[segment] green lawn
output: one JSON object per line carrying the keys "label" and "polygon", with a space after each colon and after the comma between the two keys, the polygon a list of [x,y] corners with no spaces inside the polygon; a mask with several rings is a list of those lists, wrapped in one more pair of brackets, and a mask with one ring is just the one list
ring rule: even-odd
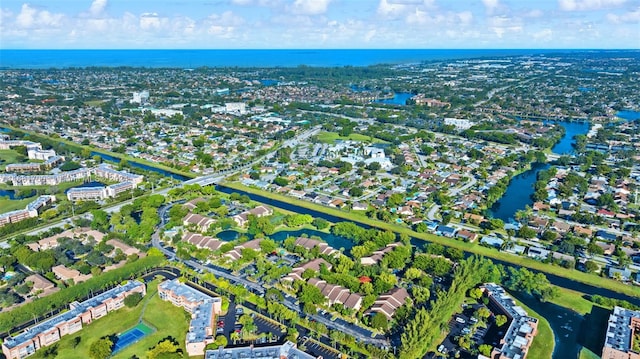
{"label": "green lawn", "polygon": [[360,134],[353,133],[346,137],[340,136],[337,132],[332,132],[322,131],[316,136],[319,142],[333,144],[337,140],[349,140],[365,142],[378,143],[385,143],[387,142],[376,138]]}
{"label": "green lawn", "polygon": [[538,319],[538,333],[535,337],[527,355],[528,358],[545,359],[551,359],[555,345],[554,335],[549,323],[546,319],[525,305],[520,301],[518,299],[514,298],[519,306],[521,306],[527,313],[530,316]]}
{"label": "green lawn", "polygon": [[595,275],[540,262],[532,259],[498,251],[493,248],[485,247],[475,243],[468,243],[460,240],[456,240],[427,233],[417,233],[407,226],[370,219],[363,214],[346,211],[335,208],[326,207],[321,205],[271,192],[264,191],[253,187],[248,187],[236,182],[224,182],[225,186],[256,194],[261,195],[305,208],[322,212],[351,221],[368,225],[372,227],[406,234],[413,237],[435,243],[491,258],[501,260],[515,265],[533,269],[567,278],[582,283],[615,291],[636,297],[640,297],[640,287],[631,286],[609,279],[600,277]]}
{"label": "green lawn", "polygon": [[579,359],[600,359],[600,356],[599,356],[588,349],[583,347],[580,352],[580,354]]}
{"label": "green lawn", "polygon": [[6,197],[0,197],[0,214],[20,209],[25,209],[26,205],[33,201],[36,198],[34,197],[18,200],[11,200]]}
{"label": "green lawn", "polygon": [[[137,323],[145,302],[148,301],[143,318],[147,324],[155,327],[156,331],[117,353],[111,358],[118,359],[126,359],[135,355],[140,358],[146,358],[146,351],[168,336],[175,338],[178,342],[182,351],[186,353],[184,341],[188,329],[189,321],[187,313],[184,309],[173,305],[169,302],[162,301],[157,294],[157,286],[161,281],[155,280],[148,284],[146,297],[134,308],[122,308],[88,325],[84,326],[82,330],[77,333],[63,337],[58,343],[57,358],[82,359],[88,358],[89,348],[93,342],[104,336],[116,335],[134,327]],[[36,358],[44,358],[44,350],[39,350],[31,357]],[[76,337],[81,337],[80,343],[74,348],[73,342]]]}
{"label": "green lawn", "polygon": [[592,311],[594,303],[584,298],[585,294],[583,293],[567,289],[561,287],[557,287],[560,291],[560,296],[550,301],[551,302],[558,305],[574,311],[584,316]]}
{"label": "green lawn", "polygon": [[17,158],[17,157],[21,155],[17,152],[13,150],[0,150],[0,169],[4,170],[4,168],[7,164],[11,164],[18,163]]}

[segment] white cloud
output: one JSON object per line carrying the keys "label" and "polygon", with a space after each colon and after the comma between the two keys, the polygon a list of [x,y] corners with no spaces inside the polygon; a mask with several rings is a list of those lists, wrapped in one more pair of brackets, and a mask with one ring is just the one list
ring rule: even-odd
{"label": "white cloud", "polygon": [[323,14],[327,11],[328,7],[332,0],[295,0],[293,4],[291,9],[293,13],[297,14],[306,15],[319,15]]}
{"label": "white cloud", "polygon": [[91,5],[89,9],[89,14],[93,16],[97,16],[101,15],[104,11],[107,5],[108,0],[94,0]]}
{"label": "white cloud", "polygon": [[550,28],[546,28],[532,34],[532,36],[535,41],[542,42],[548,42],[552,40],[553,36],[553,32]]}
{"label": "white cloud", "polygon": [[39,9],[32,7],[28,4],[22,4],[21,11],[16,17],[15,24],[18,28],[26,29],[53,28],[57,28],[61,26],[64,15],[57,13],[52,13],[48,11]]}
{"label": "white cloud", "polygon": [[608,14],[607,19],[612,23],[617,24],[628,23],[635,24],[640,23],[640,6],[638,8],[632,11],[625,13],[621,15],[613,14]]}
{"label": "white cloud", "polygon": [[499,0],[482,0],[482,2],[489,13],[492,13],[499,5]]}
{"label": "white cloud", "polygon": [[627,0],[559,0],[559,5],[561,10],[568,11],[587,11],[618,7],[624,4]]}
{"label": "white cloud", "polygon": [[543,16],[544,14],[541,10],[537,9],[534,9],[524,14],[524,17],[531,18],[539,18]]}

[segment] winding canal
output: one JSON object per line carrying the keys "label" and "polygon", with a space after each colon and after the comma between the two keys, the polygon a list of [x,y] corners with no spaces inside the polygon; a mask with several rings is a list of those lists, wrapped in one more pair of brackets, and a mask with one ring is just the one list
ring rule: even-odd
{"label": "winding canal", "polygon": [[[528,206],[533,206],[533,201],[530,196],[534,193],[534,185],[537,179],[538,172],[550,168],[549,164],[534,163],[530,169],[514,177],[509,184],[505,193],[488,211],[491,217],[498,218],[507,223],[513,222],[517,211],[523,210]],[[552,152],[561,155],[569,155],[573,153],[574,136],[588,133],[590,124],[582,122],[555,122],[565,128],[565,134],[557,144],[553,146]]]}

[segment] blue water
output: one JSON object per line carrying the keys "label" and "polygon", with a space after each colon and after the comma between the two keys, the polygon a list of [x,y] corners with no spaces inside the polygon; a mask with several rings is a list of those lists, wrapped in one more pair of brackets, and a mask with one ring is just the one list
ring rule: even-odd
{"label": "blue water", "polygon": [[[158,168],[132,161],[128,161],[129,165],[132,167],[154,172],[158,173],[164,176],[170,177],[180,181],[185,181],[190,179],[188,177]],[[122,159],[102,153],[96,152],[91,152],[91,156],[99,156],[104,160],[116,163],[119,163]]]}
{"label": "blue water", "polygon": [[562,122],[560,123],[565,129],[565,136],[552,148],[552,152],[557,154],[564,155],[568,155],[573,153],[574,149],[572,145],[574,142],[574,136],[588,133],[590,127],[589,123],[579,122]]}
{"label": "blue water", "polygon": [[376,100],[375,102],[378,103],[388,104],[395,105],[406,105],[406,101],[414,95],[410,93],[398,92],[400,93],[394,93],[394,94],[393,98]]}
{"label": "blue water", "polygon": [[8,190],[0,189],[0,197],[7,197],[11,200],[17,199],[15,196],[15,190]]}
{"label": "blue water", "polygon": [[[513,178],[509,184],[505,193],[490,209],[489,213],[492,217],[502,219],[506,223],[514,221],[515,213],[519,210],[524,210],[527,205],[531,206],[533,203],[531,196],[534,191],[534,185],[537,179],[537,175],[539,171],[549,168],[549,164],[541,164],[537,163],[532,165],[531,169]],[[552,148],[553,152],[561,155],[574,153],[572,145],[576,135],[588,133],[589,127],[589,123],[573,122],[556,122],[565,128],[565,134],[561,140]]]}
{"label": "blue water", "polygon": [[[275,241],[282,242],[288,237],[298,237],[303,235],[320,237],[324,241],[332,247],[336,249],[344,248],[346,254],[348,254],[354,245],[349,239],[331,234],[309,229],[300,229],[302,230],[284,231],[280,231],[269,236],[269,237]],[[231,241],[237,239],[240,235],[240,233],[234,230],[225,230],[217,234],[216,237],[224,241]],[[248,238],[252,236],[247,234]]]}
{"label": "blue water", "polygon": [[8,50],[0,50],[0,67],[9,68],[32,68],[103,67],[117,67],[122,66],[155,68],[174,67],[182,68],[211,67],[294,67],[302,65],[318,67],[365,66],[380,64],[398,64],[450,59],[514,56],[575,52],[571,50],[527,49],[458,49],[454,50],[444,49],[377,49],[300,50],[290,49],[268,50]]}
{"label": "blue water", "polygon": [[635,121],[640,119],[640,111],[639,111],[623,110],[625,111],[620,111],[616,113],[616,116],[625,120],[630,121]]}

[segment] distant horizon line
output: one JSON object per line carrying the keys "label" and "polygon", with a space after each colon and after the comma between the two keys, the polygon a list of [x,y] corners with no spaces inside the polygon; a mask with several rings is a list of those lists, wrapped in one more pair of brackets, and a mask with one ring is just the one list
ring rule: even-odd
{"label": "distant horizon line", "polygon": [[551,50],[555,51],[559,50],[582,51],[640,51],[640,48],[553,48],[527,48],[523,47],[521,48],[67,48],[63,49],[57,48],[0,48],[0,51],[132,51],[194,51],[296,51],[360,51],[374,50],[383,51],[405,51],[409,50],[413,51],[417,50],[422,51],[432,51],[463,50],[467,51],[472,50],[484,51],[491,50],[499,51],[510,50]]}

